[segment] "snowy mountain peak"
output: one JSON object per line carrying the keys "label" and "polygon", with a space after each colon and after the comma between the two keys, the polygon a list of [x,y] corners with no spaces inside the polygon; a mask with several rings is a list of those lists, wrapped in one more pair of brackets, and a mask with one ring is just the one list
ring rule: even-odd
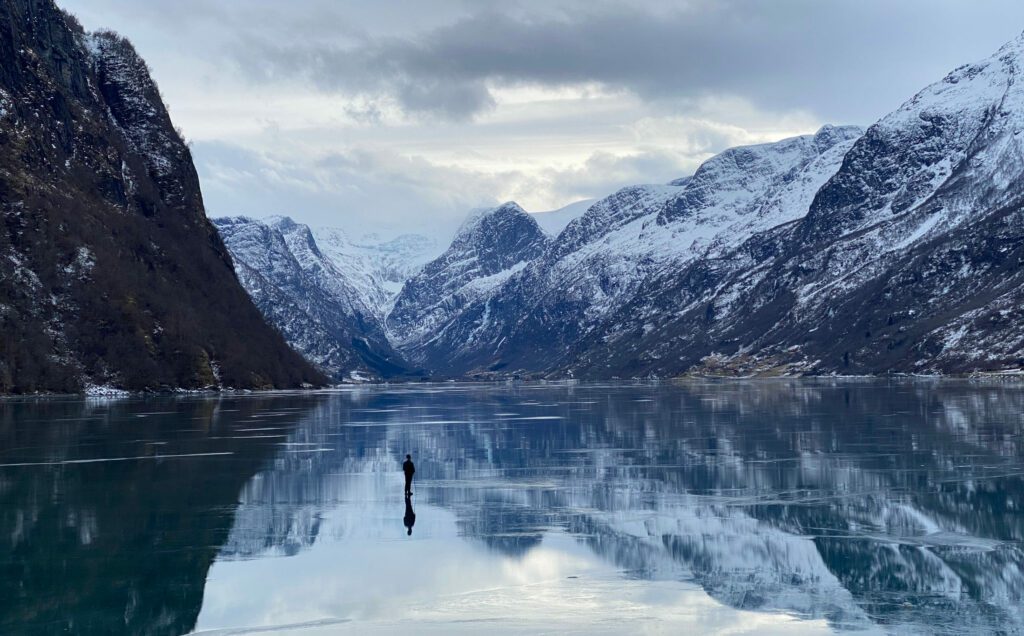
{"label": "snowy mountain peak", "polygon": [[751,204],[771,189],[784,182],[791,180],[812,161],[834,145],[860,137],[863,132],[860,128],[851,126],[825,126],[813,135],[806,135],[784,139],[777,142],[730,148],[704,162],[685,184],[683,192],[659,216],[658,223],[667,223],[712,209],[717,213],[741,214],[752,209]]}
{"label": "snowy mountain peak", "polygon": [[818,148],[822,152],[842,142],[856,139],[863,135],[864,131],[863,127],[850,125],[838,126],[830,124],[825,124],[815,133],[813,139]]}
{"label": "snowy mountain peak", "polygon": [[273,215],[265,218],[265,223],[269,226],[277,229],[281,231],[289,231],[293,230],[300,225],[290,217],[285,215]]}
{"label": "snowy mountain peak", "polygon": [[[394,341],[408,345],[421,340],[449,319],[452,312],[460,309],[467,303],[489,294],[506,280],[542,254],[547,245],[548,237],[531,215],[512,201],[495,208],[475,212],[463,224],[448,250],[424,267],[421,272],[406,282],[388,319],[388,327]],[[416,360],[414,349],[409,355]]]}
{"label": "snowy mountain peak", "polygon": [[477,209],[470,213],[457,230],[454,241],[458,241],[463,238],[470,240],[481,232],[491,232],[502,231],[512,219],[527,220],[533,220],[531,215],[513,201],[508,201],[496,207]]}
{"label": "snowy mountain peak", "polygon": [[268,224],[284,236],[293,254],[301,261],[309,265],[315,264],[324,260],[325,256],[320,250],[309,226],[298,223],[289,217],[274,217]]}
{"label": "snowy mountain peak", "polygon": [[466,220],[455,237],[448,251],[431,264],[427,265],[426,269],[441,262],[472,260],[472,271],[478,274],[488,276],[504,270],[517,263],[537,256],[546,244],[547,236],[533,217],[514,202],[507,202],[495,208],[479,211]]}
{"label": "snowy mountain peak", "polygon": [[957,210],[947,210],[947,222],[956,223],[981,199],[998,198],[1024,167],[1020,133],[1024,125],[1024,89],[1017,80],[1024,55],[1024,36],[1016,38],[987,59],[960,67],[916,94],[899,108],[871,126],[851,150],[841,170],[821,189],[803,225],[803,235],[806,241],[828,241],[845,232],[866,228],[897,215],[910,213],[933,198],[962,171],[998,169],[1000,178],[979,184],[969,195],[970,199],[951,203]]}

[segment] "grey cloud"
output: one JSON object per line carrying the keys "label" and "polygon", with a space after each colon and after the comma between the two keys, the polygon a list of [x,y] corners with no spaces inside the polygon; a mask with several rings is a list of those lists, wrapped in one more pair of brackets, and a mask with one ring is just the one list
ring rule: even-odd
{"label": "grey cloud", "polygon": [[[855,2],[702,0],[675,6],[652,3],[630,6],[604,4],[592,9],[572,5],[557,13],[520,10],[513,15],[489,8],[448,24],[403,37],[377,37],[344,46],[328,42],[274,41],[254,36],[238,51],[237,60],[252,76],[262,78],[303,77],[325,90],[377,93],[396,99],[406,110],[463,118],[492,106],[489,85],[531,83],[562,85],[592,82],[629,90],[648,99],[669,99],[719,93],[742,96],[768,108],[806,108],[835,121],[864,121],[898,105],[912,91],[962,63],[965,49],[980,57],[995,49],[993,30],[1007,40],[1024,27],[1024,5],[1003,0],[981,3],[869,0]],[[950,37],[959,39],[955,53],[946,44]]]}
{"label": "grey cloud", "polygon": [[[692,171],[703,157],[726,147],[813,129],[822,122],[867,124],[955,66],[986,56],[1024,28],[1024,4],[1017,0],[659,0],[374,0],[217,0],[57,0],[80,15],[87,28],[112,27],[130,37],[151,64],[178,121],[197,142],[194,152],[210,214],[290,214],[312,223],[373,227],[381,232],[456,225],[467,209],[514,197],[531,209],[607,194],[625,184],[666,181]],[[491,117],[473,117],[495,107],[495,88],[522,85],[562,86],[582,83],[606,88],[597,98],[501,105]],[[239,107],[241,99],[288,103],[287,111]],[[395,119],[396,108],[414,117]],[[421,157],[462,166],[444,167]]]}
{"label": "grey cloud", "polygon": [[439,113],[458,120],[467,119],[476,113],[494,106],[494,99],[485,86],[478,82],[447,82],[428,78],[420,80],[402,81],[397,88],[396,96],[405,107],[413,111],[431,113]]}

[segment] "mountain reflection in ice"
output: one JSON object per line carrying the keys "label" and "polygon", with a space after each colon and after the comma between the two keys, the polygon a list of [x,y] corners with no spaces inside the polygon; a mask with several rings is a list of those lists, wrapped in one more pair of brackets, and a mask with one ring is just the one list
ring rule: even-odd
{"label": "mountain reflection in ice", "polygon": [[[646,581],[686,583],[724,608],[795,617],[819,629],[903,629],[956,632],[1024,629],[1020,601],[1024,595],[1022,445],[1024,390],[957,383],[913,383],[769,381],[669,386],[527,386],[373,389],[343,394],[321,404],[289,437],[291,447],[245,485],[233,528],[211,577],[238,583],[252,566],[227,562],[309,552],[333,571],[332,582],[357,572],[357,581],[335,590],[344,601],[273,620],[287,623],[341,616],[374,620],[426,617],[442,623],[474,617],[515,622],[522,584],[541,585],[548,579],[499,573],[531,562],[577,560],[575,567],[551,567],[551,576],[586,576],[608,583],[591,590],[604,603]],[[417,539],[429,539],[431,555],[389,543],[403,538],[400,461],[410,451],[417,463]],[[225,603],[211,625],[252,619]],[[465,572],[475,560],[497,573],[478,582]],[[442,569],[451,580],[420,579],[420,568]],[[370,551],[376,560],[352,570],[346,561]],[[663,623],[676,600],[670,605],[643,609]],[[473,599],[480,589],[507,588],[497,598]],[[287,606],[296,600],[277,590],[265,597]],[[592,618],[570,607],[562,620]],[[301,568],[284,577],[289,584],[306,576]],[[712,617],[703,610],[695,610],[694,625]],[[462,605],[446,607],[451,595],[460,595]],[[600,621],[614,621],[615,613],[605,610]],[[614,622],[589,625],[615,631]],[[533,604],[522,606],[533,614],[544,611]],[[209,601],[221,588],[207,589]]]}
{"label": "mountain reflection in ice", "polygon": [[[773,380],[665,385],[423,385],[365,388],[325,393],[113,401],[0,400],[0,633],[159,634],[273,632],[277,633],[628,632],[828,633],[836,632],[1024,633],[1024,439],[1024,386],[961,382]],[[416,462],[414,531],[409,536],[400,465],[408,451]]]}

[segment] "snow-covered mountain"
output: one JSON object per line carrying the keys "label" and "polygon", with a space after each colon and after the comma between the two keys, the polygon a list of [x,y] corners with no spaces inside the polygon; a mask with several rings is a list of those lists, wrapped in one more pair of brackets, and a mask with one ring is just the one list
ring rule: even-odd
{"label": "snow-covered mountain", "polygon": [[1024,172],[1024,94],[1019,81],[1024,52],[1024,35],[981,62],[959,68],[869,128],[844,157],[841,167],[815,195],[809,210],[794,223],[757,234],[723,255],[659,277],[646,293],[610,319],[616,331],[599,346],[561,364],[599,375],[609,372],[672,374],[692,368],[754,374],[780,370],[816,373],[935,372],[991,371],[1024,368],[1024,268],[1024,193],[1019,186]]}
{"label": "snow-covered mountain", "polygon": [[694,370],[716,373],[842,373],[991,371],[1024,368],[1024,297],[1022,196],[1024,101],[1018,78],[1024,52],[1024,36],[1009,43],[989,59],[956,70],[862,133],[854,128],[824,128],[815,135],[726,151],[708,161],[691,177],[668,185],[630,187],[597,203],[560,233],[541,255],[489,295],[449,311],[450,321],[435,333],[419,359],[447,374],[494,372],[602,377],[647,375],[670,376]]}
{"label": "snow-covered mountain", "polygon": [[382,324],[385,320],[404,283],[418,272],[422,266],[437,256],[443,248],[434,239],[418,234],[407,234],[386,240],[375,234],[368,234],[354,240],[342,229],[327,227],[313,227],[311,231],[317,245],[322,252],[344,271],[353,285],[362,290],[364,300]]}
{"label": "snow-covered mountain", "polygon": [[[708,160],[694,174],[663,185],[634,185],[584,207],[532,217],[512,202],[471,216],[446,252],[409,277],[399,293],[390,296],[411,267],[363,289],[364,303],[383,325],[392,345],[410,359],[441,376],[518,375],[560,377],[672,376],[690,372],[737,374],[1002,371],[1024,368],[1024,213],[1024,146],[1024,92],[1018,80],[1024,59],[1024,35],[984,61],[955,70],[867,129],[826,126],[816,133],[771,143],[730,149]],[[556,229],[567,216],[576,216],[561,231],[545,233],[538,220]],[[366,259],[356,259],[342,268],[352,276]]]}
{"label": "snow-covered mountain", "polygon": [[262,222],[242,216],[213,220],[233,257],[238,277],[266,318],[282,332],[293,347],[336,379],[388,378],[407,372],[407,365],[391,346],[383,330],[382,311],[390,301],[387,290],[378,286],[382,276],[371,261],[340,252],[346,247],[337,231],[327,233],[334,241],[334,258],[321,250],[310,228],[283,216]]}
{"label": "snow-covered mountain", "polygon": [[445,303],[443,321],[432,324],[418,342],[417,361],[448,374],[522,369],[528,371],[544,369],[566,351],[588,338],[603,338],[606,318],[646,291],[651,280],[702,258],[713,258],[757,232],[788,221],[806,211],[817,189],[838,169],[844,155],[862,131],[853,127],[824,127],[819,133],[768,144],[731,149],[705,162],[691,179],[680,181],[681,185],[649,185],[628,187],[596,203],[544,246],[543,252],[482,294]]}
{"label": "snow-covered mountain", "polygon": [[[516,204],[509,202],[495,208],[477,211],[462,224],[448,250],[407,281],[397,299],[388,320],[389,330],[395,342],[415,361],[432,361],[434,342],[468,306],[485,314],[489,311],[487,302],[506,281],[543,253],[549,239],[533,217]],[[455,339],[471,347],[476,346],[474,331],[445,334],[445,342]]]}

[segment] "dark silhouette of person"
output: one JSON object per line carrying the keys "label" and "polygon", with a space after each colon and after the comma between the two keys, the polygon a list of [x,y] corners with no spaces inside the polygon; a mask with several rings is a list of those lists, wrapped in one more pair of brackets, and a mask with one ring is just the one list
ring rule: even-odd
{"label": "dark silhouette of person", "polygon": [[405,507],[404,524],[407,529],[407,534],[411,536],[413,527],[415,523],[416,517],[411,501],[411,497],[407,494],[405,497]]}
{"label": "dark silhouette of person", "polygon": [[415,466],[411,459],[411,455],[407,454],[404,462],[402,466],[405,478],[405,494],[407,497],[412,494],[411,487],[413,476],[415,472]]}

